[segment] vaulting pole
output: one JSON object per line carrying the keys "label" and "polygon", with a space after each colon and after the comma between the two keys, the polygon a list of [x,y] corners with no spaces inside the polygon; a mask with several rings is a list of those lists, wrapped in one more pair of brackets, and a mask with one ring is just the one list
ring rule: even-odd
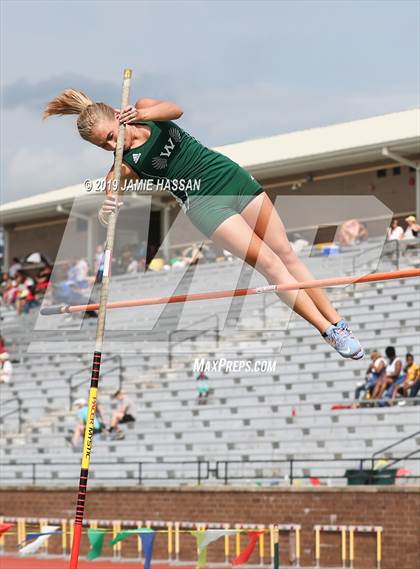
{"label": "vaulting pole", "polygon": [[[397,271],[376,273],[366,275],[339,277],[305,281],[289,284],[273,285],[269,285],[261,287],[188,294],[184,295],[177,295],[165,297],[158,297],[111,302],[106,305],[106,309],[124,308],[142,306],[187,302],[203,300],[208,300],[231,297],[244,296],[267,293],[304,289],[329,287],[341,285],[347,285],[409,278],[420,277],[420,269],[405,269]],[[90,311],[99,310],[102,302],[102,295],[100,304],[76,305],[55,305],[46,307],[41,309],[41,314],[46,315]]]}
{"label": "vaulting pole", "polygon": [[[78,565],[88,479],[90,461],[92,449],[95,415],[96,411],[98,386],[107,307],[109,291],[110,271],[118,211],[118,207],[115,212],[110,214],[109,221],[107,228],[106,243],[104,255],[104,266],[100,297],[100,302],[95,310],[99,310],[97,323],[95,347],[93,359],[88,405],[88,412],[85,430],[79,487],[73,533],[73,539],[70,563],[70,569],[77,569]],[[118,134],[114,167],[113,188],[119,188],[121,177],[121,169],[124,146],[125,126],[120,124]],[[132,73],[131,69],[124,69],[121,105],[122,110],[128,105],[130,85]]]}

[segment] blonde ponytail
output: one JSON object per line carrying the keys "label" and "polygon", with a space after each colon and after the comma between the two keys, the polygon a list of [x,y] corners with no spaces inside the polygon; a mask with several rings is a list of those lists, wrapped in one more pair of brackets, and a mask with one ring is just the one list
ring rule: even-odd
{"label": "blonde ponytail", "polygon": [[43,118],[44,120],[53,115],[81,114],[84,109],[94,102],[82,92],[72,89],[67,89],[58,96],[46,104],[43,114]]}
{"label": "blonde ponytail", "polygon": [[80,91],[72,89],[67,89],[58,96],[46,104],[43,113],[44,120],[53,115],[61,115],[78,114],[77,126],[80,134],[84,139],[89,140],[93,126],[101,118],[114,119],[114,109],[104,103],[95,103],[86,95]]}

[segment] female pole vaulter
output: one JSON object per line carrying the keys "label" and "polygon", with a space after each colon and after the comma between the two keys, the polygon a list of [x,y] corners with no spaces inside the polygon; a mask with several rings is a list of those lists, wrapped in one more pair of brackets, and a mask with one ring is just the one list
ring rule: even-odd
{"label": "female pole vaulter", "polygon": [[[43,116],[76,114],[78,131],[83,139],[110,152],[115,152],[119,123],[126,125],[122,172],[122,181],[137,180],[170,181],[165,186],[176,199],[193,224],[217,245],[245,261],[263,275],[270,284],[294,283],[314,278],[291,247],[284,226],[271,201],[258,182],[246,171],[227,157],[204,146],[172,121],[181,117],[184,111],[173,102],[144,98],[120,111],[104,103],[96,103],[80,91],[68,89],[45,105]],[[363,349],[346,322],[337,312],[323,290],[316,288],[278,293],[281,299],[318,330],[324,339],[344,358],[361,359],[364,355]],[[99,212],[100,222],[106,226],[110,213],[120,204],[112,193],[113,167],[106,176],[106,198]],[[187,191],[179,182],[199,180],[199,191]]]}

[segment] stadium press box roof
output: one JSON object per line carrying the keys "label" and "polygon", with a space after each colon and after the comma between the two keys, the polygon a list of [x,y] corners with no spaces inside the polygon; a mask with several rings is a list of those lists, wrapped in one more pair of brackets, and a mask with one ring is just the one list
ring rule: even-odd
{"label": "stadium press box roof", "polygon": [[[215,148],[247,169],[261,180],[276,176],[281,176],[329,168],[338,168],[342,166],[385,161],[382,150],[385,146],[399,153],[412,156],[420,153],[420,108],[408,110],[353,121],[314,128],[222,146]],[[4,224],[16,222],[25,218],[57,212],[57,205],[70,206],[75,197],[79,198],[86,193],[83,183],[13,201],[0,206],[0,221]]]}

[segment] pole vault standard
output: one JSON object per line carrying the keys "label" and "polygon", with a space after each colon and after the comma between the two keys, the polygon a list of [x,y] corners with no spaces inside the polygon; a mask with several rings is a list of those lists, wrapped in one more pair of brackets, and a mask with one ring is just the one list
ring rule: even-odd
{"label": "pole vault standard", "polygon": [[[405,269],[397,271],[376,273],[365,275],[339,277],[305,281],[290,284],[270,285],[261,287],[238,289],[181,295],[177,295],[164,297],[158,297],[111,302],[106,305],[106,309],[124,308],[142,306],[186,302],[252,295],[264,293],[276,293],[286,291],[303,289],[318,288],[374,282],[386,281],[388,280],[420,277],[420,269]],[[41,309],[41,314],[48,315],[88,311],[100,310],[102,303],[102,294],[99,304],[75,305],[53,305]]]}
{"label": "pole vault standard", "polygon": [[[100,297],[100,302],[95,308],[99,309],[96,333],[95,352],[94,350],[88,405],[88,410],[84,440],[79,487],[73,535],[73,539],[70,563],[70,569],[77,569],[78,565],[88,479],[89,470],[93,439],[94,425],[97,401],[97,396],[105,325],[105,321],[109,291],[110,271],[118,209],[109,216],[104,257],[104,266]],[[124,146],[125,126],[120,123],[118,133],[113,178],[116,189],[120,187],[122,159]],[[125,108],[128,104],[132,72],[130,69],[124,69],[123,79],[121,109]]]}

